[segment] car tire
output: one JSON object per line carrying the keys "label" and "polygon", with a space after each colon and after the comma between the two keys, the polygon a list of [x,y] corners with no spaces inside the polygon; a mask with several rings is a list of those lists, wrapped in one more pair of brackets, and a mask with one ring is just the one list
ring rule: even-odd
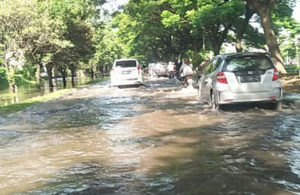
{"label": "car tire", "polygon": [[282,109],[282,102],[281,101],[277,101],[273,103],[271,103],[271,109],[277,111],[281,111]]}
{"label": "car tire", "polygon": [[217,101],[216,96],[214,92],[211,93],[210,105],[212,110],[214,111],[218,111],[220,107]]}

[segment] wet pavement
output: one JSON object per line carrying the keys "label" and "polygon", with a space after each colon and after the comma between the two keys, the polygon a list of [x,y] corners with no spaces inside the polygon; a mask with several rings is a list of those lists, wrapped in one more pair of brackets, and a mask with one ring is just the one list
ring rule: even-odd
{"label": "wet pavement", "polygon": [[255,105],[240,107],[232,107],[217,112],[211,111],[207,105],[198,101],[196,89],[182,88],[176,80],[156,79],[146,81],[145,86],[134,88],[111,88],[107,81],[74,91],[59,99],[42,103],[18,113],[0,117],[0,194],[250,194],[273,194],[277,195],[292,194],[300,194],[300,94],[286,92],[282,111],[275,111]]}

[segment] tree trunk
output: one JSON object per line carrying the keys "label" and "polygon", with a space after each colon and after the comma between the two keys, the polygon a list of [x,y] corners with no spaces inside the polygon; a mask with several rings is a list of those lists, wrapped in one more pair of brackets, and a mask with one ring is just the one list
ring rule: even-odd
{"label": "tree trunk", "polygon": [[213,36],[211,38],[211,42],[213,46],[213,49],[214,55],[218,55],[219,54],[223,43],[227,36],[229,30],[231,26],[232,25],[227,25],[223,31],[219,32],[220,25],[217,27],[213,26],[211,29],[211,33]]}
{"label": "tree trunk", "polygon": [[272,26],[270,14],[269,12],[260,11],[259,14],[261,18],[262,24],[264,31],[265,36],[267,45],[271,54],[271,56],[276,66],[276,67],[280,73],[285,74],[287,73],[284,67],[284,63],[283,60],[279,47],[275,34],[275,33]]}
{"label": "tree trunk", "polygon": [[53,67],[53,71],[55,83],[55,87],[58,87],[58,79],[57,81],[58,74],[57,76],[57,71],[56,67]]}
{"label": "tree trunk", "polygon": [[90,72],[91,74],[90,75],[92,80],[94,80],[94,75],[95,77],[94,70],[92,67],[90,71],[92,72]]}
{"label": "tree trunk", "polygon": [[261,19],[261,23],[264,30],[264,33],[267,45],[272,58],[276,66],[276,67],[280,73],[285,74],[287,73],[284,67],[284,64],[282,56],[279,47],[274,30],[273,29],[271,19],[271,12],[277,2],[276,0],[263,1],[259,0],[247,0],[247,3],[253,7],[257,12]]}
{"label": "tree trunk", "polygon": [[71,78],[72,82],[72,87],[73,87],[77,86],[75,84],[76,70],[75,66],[73,65],[71,65],[71,70],[72,80]]}
{"label": "tree trunk", "polygon": [[217,44],[213,46],[213,49],[214,55],[219,55],[220,54],[221,46],[222,45]]}
{"label": "tree trunk", "polygon": [[14,80],[13,81],[9,81],[9,88],[12,93],[17,93],[18,91],[17,85],[16,84]]}
{"label": "tree trunk", "polygon": [[12,67],[11,68],[7,59],[6,58],[6,54],[3,61],[3,62],[5,66],[6,70],[6,76],[9,86],[9,90],[13,93],[17,93],[18,91],[18,90],[17,86],[15,82],[14,71]]}
{"label": "tree trunk", "polygon": [[193,59],[196,60],[199,58],[198,52],[199,52],[198,48],[199,48],[197,40],[194,40],[193,43],[194,54]]}
{"label": "tree trunk", "polygon": [[46,66],[48,77],[49,83],[49,87],[52,88],[54,87],[53,80],[52,71],[53,67],[51,65],[47,64]]}
{"label": "tree trunk", "polygon": [[101,75],[102,77],[103,75],[103,66],[101,65],[99,65],[98,68]]}
{"label": "tree trunk", "polygon": [[236,48],[236,52],[242,52],[243,50],[242,42],[243,36],[246,31],[247,27],[249,24],[249,22],[254,13],[254,11],[250,9],[248,4],[246,4],[246,10],[245,17],[243,21],[243,23],[240,28],[240,29],[237,30]]}
{"label": "tree trunk", "polygon": [[66,80],[67,74],[67,72],[66,67],[62,66],[61,68],[60,66],[60,71],[62,76],[63,82],[63,88],[66,88],[67,84]]}
{"label": "tree trunk", "polygon": [[37,88],[41,89],[39,88],[41,88],[41,84],[40,79],[41,81],[40,76],[42,64],[38,64],[37,67],[35,77],[36,75],[36,84]]}

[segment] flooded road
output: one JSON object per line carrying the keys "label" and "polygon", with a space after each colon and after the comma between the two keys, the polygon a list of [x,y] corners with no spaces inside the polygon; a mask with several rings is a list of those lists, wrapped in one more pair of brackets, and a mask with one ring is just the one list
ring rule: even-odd
{"label": "flooded road", "polygon": [[148,80],[144,86],[137,88],[110,88],[107,81],[72,92],[59,99],[42,103],[16,114],[0,117],[0,194],[252,194],[270,194],[274,195],[300,194],[300,129],[299,94],[286,94],[282,111],[278,112],[254,106],[249,108],[234,108],[217,112],[210,111],[206,104],[197,102],[197,90],[181,88],[175,80],[159,79]]}

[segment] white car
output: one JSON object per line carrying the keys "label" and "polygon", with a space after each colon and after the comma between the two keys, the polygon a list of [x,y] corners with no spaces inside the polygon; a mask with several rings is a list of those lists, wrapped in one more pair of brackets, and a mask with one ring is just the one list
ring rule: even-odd
{"label": "white car", "polygon": [[217,56],[203,67],[201,77],[199,81],[199,87],[198,94],[200,100],[205,100],[209,102],[213,109],[217,109],[220,105],[249,102],[263,102],[270,103],[275,108],[280,108],[280,102],[282,98],[282,87],[279,78],[279,74],[272,61],[268,53],[236,53],[234,54],[223,54]]}
{"label": "white car", "polygon": [[143,84],[143,75],[141,67],[136,59],[116,59],[112,67],[112,69],[110,73],[111,85],[114,86],[118,86],[135,85],[139,85]]}

